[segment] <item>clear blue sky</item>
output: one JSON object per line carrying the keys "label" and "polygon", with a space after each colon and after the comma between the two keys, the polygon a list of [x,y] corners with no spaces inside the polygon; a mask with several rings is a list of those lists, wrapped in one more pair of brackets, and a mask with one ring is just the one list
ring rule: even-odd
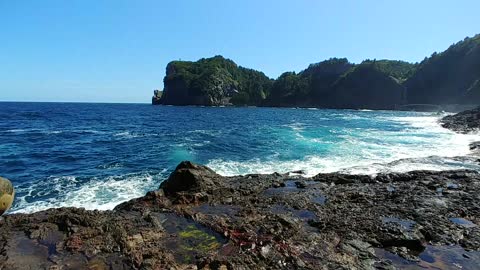
{"label": "clear blue sky", "polygon": [[0,100],[36,101],[149,102],[154,88],[162,89],[166,63],[172,60],[194,60],[219,54],[232,59],[240,65],[263,71],[273,79],[285,71],[300,71],[310,64],[332,57],[346,57],[356,64],[366,58],[397,59],[416,62],[436,51],[442,51],[453,43],[480,32],[480,0],[404,0],[400,1],[380,0],[293,0],[289,1],[275,0],[209,0],[171,1],[113,0],[109,1],[91,0],[0,0]]}

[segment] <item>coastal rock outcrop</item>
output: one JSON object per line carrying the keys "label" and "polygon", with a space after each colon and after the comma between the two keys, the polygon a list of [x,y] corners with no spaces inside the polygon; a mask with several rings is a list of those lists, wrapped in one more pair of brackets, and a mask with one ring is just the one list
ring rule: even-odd
{"label": "coastal rock outcrop", "polygon": [[161,102],[161,96],[162,98],[163,91],[158,90],[154,90],[154,95],[152,97],[152,105],[159,105],[161,104],[160,100]]}
{"label": "coastal rock outcrop", "polygon": [[442,105],[441,109],[455,111],[459,108],[465,108],[480,104],[480,34],[454,44],[443,53],[435,53],[419,63],[409,63],[404,61],[386,60],[366,60],[359,64],[350,63],[346,58],[334,58],[314,64],[299,72],[284,72],[274,81],[258,71],[237,66],[233,61],[220,56],[201,59],[195,62],[185,61],[172,61],[167,66],[164,81],[164,91],[161,97],[155,93],[151,104],[216,106],[229,105],[243,105],[285,107],[306,107],[363,109],[393,109],[409,103],[409,109],[431,110],[438,107],[430,105]]}
{"label": "coastal rock outcrop", "polygon": [[202,105],[206,106],[235,105],[253,105],[261,103],[268,93],[271,84],[271,80],[261,72],[241,67],[232,61],[221,56],[216,56],[211,58],[203,58],[196,62],[182,61],[173,61],[168,64],[166,70],[166,75],[164,79],[164,89],[163,94],[157,104],[172,105]]}
{"label": "coastal rock outcrop", "polygon": [[474,131],[480,131],[480,106],[478,108],[461,112],[454,115],[450,115],[445,117],[441,119],[441,125],[445,128],[451,129],[451,130],[462,133],[466,133]]}
{"label": "coastal rock outcrop", "polygon": [[0,269],[50,269],[54,268],[91,269],[391,269],[417,265],[424,267],[452,267],[459,265],[466,269],[474,269],[480,262],[480,207],[477,200],[480,189],[480,173],[472,171],[450,171],[442,172],[420,171],[405,173],[381,174],[377,176],[359,176],[334,173],[322,174],[309,178],[287,174],[254,175],[222,177],[207,167],[183,161],[157,191],[148,192],[145,196],[119,205],[113,211],[91,211],[73,208],[52,209],[36,213],[7,215],[0,225]]}
{"label": "coastal rock outcrop", "polygon": [[307,69],[299,73],[291,72],[284,73],[275,80],[270,79],[260,72],[239,67],[232,61],[218,56],[193,62],[175,61],[168,64],[164,83],[165,88],[161,96],[156,91],[152,100],[152,104],[217,106],[226,105],[246,105],[284,107],[294,106],[307,107],[339,108],[358,109],[393,109],[396,105],[404,103],[404,87],[400,84],[415,66],[406,62],[385,60],[377,61],[365,61],[358,65],[354,65],[344,58],[340,59],[334,58],[315,64],[310,65]]}

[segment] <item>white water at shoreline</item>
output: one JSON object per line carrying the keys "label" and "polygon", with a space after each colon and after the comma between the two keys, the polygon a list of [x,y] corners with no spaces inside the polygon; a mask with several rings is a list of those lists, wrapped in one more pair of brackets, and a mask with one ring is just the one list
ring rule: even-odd
{"label": "white water at shoreline", "polygon": [[474,157],[470,157],[469,143],[480,140],[480,134],[457,134],[441,127],[437,121],[443,116],[430,113],[390,111],[300,109],[278,108],[215,108],[88,104],[65,105],[27,103],[20,106],[8,103],[10,118],[0,123],[0,172],[15,184],[16,197],[10,213],[28,213],[55,207],[82,207],[88,209],[108,210],[123,202],[142,196],[148,191],[156,189],[182,160],[188,160],[209,166],[220,174],[227,176],[254,173],[283,173],[302,170],[309,176],[324,172],[338,172],[354,174],[374,174],[388,172],[404,172],[414,170],[480,169],[480,165]]}
{"label": "white water at shoreline", "polygon": [[[427,116],[417,117],[382,117],[376,120],[398,122],[413,127],[397,133],[373,131],[366,129],[355,130],[349,135],[341,135],[347,140],[336,146],[339,153],[349,153],[345,155],[332,156],[308,155],[302,159],[283,161],[276,159],[274,155],[264,160],[256,159],[241,162],[217,159],[212,160],[207,165],[218,173],[225,176],[241,175],[257,173],[263,173],[267,174],[275,172],[284,173],[297,170],[302,170],[306,176],[313,176],[319,173],[341,172],[351,174],[361,174],[374,175],[379,173],[398,172],[406,172],[414,170],[432,170],[436,171],[456,169],[469,169],[478,170],[480,166],[475,158],[458,160],[454,157],[463,157],[470,154],[469,144],[476,141],[480,141],[480,134],[459,134],[441,127],[439,121],[444,115]],[[302,129],[300,125],[295,124],[290,127],[296,132],[296,140],[306,140],[301,134]],[[322,137],[309,139],[311,143],[322,143]],[[378,138],[382,143],[367,142],[366,138]],[[411,145],[399,143],[406,140],[410,141]],[[432,137],[428,137],[429,134],[436,134]]]}

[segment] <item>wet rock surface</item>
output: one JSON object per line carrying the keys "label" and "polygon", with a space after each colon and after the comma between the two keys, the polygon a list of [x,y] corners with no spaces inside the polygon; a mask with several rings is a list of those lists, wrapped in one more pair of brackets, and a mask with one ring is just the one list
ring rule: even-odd
{"label": "wet rock surface", "polygon": [[474,131],[480,131],[480,107],[475,109],[471,110],[464,111],[457,114],[444,117],[441,121],[442,126],[451,130],[462,133],[466,133]]}
{"label": "wet rock surface", "polygon": [[206,167],[183,161],[159,190],[150,192],[143,197],[121,204],[111,211],[90,211],[73,208],[52,209],[27,215],[23,214],[7,215],[0,223],[0,269],[397,269],[414,269],[418,267],[436,267],[440,269],[476,269],[480,262],[480,174],[472,171],[449,171],[441,172],[419,171],[401,174],[384,174],[373,177],[336,174],[321,174],[311,178],[288,174],[254,175],[231,177],[222,177]]}

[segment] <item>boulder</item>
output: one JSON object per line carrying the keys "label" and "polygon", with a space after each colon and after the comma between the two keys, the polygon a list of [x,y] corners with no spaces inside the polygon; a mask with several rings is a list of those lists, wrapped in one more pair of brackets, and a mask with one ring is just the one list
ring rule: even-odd
{"label": "boulder", "polygon": [[13,202],[15,193],[14,190],[12,183],[7,179],[2,177],[0,177],[0,215],[4,214],[11,206]]}
{"label": "boulder", "polygon": [[216,173],[208,167],[201,165],[195,164],[189,161],[184,161],[179,164],[166,181],[161,184],[160,187],[164,191],[166,195],[172,195],[178,192],[183,192],[187,191],[192,192],[202,192],[214,189],[217,185],[218,180],[222,177]]}

